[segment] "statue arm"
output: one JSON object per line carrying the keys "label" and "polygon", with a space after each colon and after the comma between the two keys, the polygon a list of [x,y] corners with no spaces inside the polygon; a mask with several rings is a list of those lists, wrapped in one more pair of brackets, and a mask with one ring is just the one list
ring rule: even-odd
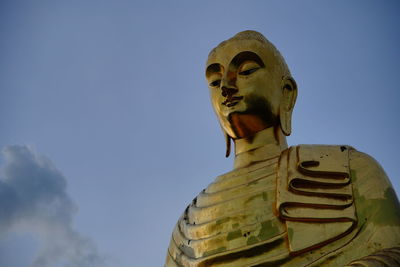
{"label": "statue arm", "polygon": [[367,154],[351,149],[350,152],[350,169],[354,196],[358,219],[359,222],[368,221],[368,223],[373,223],[378,226],[382,226],[385,225],[400,228],[400,205],[396,194],[384,170],[376,160]]}
{"label": "statue arm", "polygon": [[354,245],[363,250],[366,256],[357,257],[358,259],[350,262],[347,266],[400,266],[400,206],[395,192],[384,170],[376,160],[367,154],[351,149],[350,152],[350,167],[355,203],[359,224],[361,230]]}

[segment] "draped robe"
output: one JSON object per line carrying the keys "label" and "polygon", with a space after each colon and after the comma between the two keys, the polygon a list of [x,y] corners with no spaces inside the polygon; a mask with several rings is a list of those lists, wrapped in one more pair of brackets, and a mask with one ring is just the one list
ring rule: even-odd
{"label": "draped robe", "polygon": [[[220,176],[197,196],[187,208],[179,220],[173,232],[167,255],[166,266],[325,266],[343,266],[359,259],[359,262],[386,259],[390,264],[398,262],[400,267],[400,251],[396,247],[400,245],[400,212],[398,200],[384,172],[377,162],[370,157],[348,146],[301,145],[289,148],[277,156],[230,172]],[[361,259],[378,251],[377,256]]]}

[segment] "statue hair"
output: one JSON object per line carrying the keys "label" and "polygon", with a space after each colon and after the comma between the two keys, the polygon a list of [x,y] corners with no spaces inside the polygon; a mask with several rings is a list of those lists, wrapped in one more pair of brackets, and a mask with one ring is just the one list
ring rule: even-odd
{"label": "statue hair", "polygon": [[271,51],[273,57],[275,57],[280,64],[275,66],[278,70],[282,77],[287,76],[291,76],[290,71],[287,65],[285,60],[279,51],[265,36],[260,33],[256,31],[251,30],[247,30],[238,33],[229,39],[222,42],[217,46],[211,50],[209,54],[209,58],[220,48],[233,41],[248,40],[254,40],[260,42],[263,47],[267,50]]}

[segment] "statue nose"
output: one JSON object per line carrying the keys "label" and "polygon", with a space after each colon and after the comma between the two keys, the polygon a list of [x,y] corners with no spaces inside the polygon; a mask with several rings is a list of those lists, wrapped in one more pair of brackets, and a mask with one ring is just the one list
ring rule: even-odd
{"label": "statue nose", "polygon": [[228,87],[224,86],[221,88],[222,92],[221,91],[222,96],[226,97],[230,97],[239,91],[238,90],[238,89],[232,87]]}

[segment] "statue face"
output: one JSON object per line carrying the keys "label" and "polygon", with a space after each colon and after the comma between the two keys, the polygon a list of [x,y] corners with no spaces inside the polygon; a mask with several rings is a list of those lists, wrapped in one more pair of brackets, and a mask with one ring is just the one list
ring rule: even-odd
{"label": "statue face", "polygon": [[270,51],[258,41],[254,40],[233,40],[216,49],[215,53],[211,54],[207,63],[206,76],[209,87],[212,105],[219,119],[221,125],[227,134],[233,138],[239,138],[251,136],[263,129],[274,126],[278,124],[279,107],[281,95],[280,87],[282,78],[273,66],[280,63],[272,56],[273,51]]}

